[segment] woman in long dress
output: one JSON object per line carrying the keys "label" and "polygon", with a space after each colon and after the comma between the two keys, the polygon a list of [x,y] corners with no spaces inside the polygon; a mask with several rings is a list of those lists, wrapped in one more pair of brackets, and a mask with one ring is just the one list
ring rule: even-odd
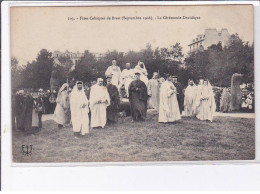
{"label": "woman in long dress", "polygon": [[203,85],[201,85],[198,89],[196,104],[197,106],[197,112],[198,110],[196,117],[200,120],[207,120],[212,122],[213,120],[213,118],[216,108],[215,100],[213,90],[208,80],[204,80]]}
{"label": "woman in long dress", "polygon": [[54,120],[58,123],[58,127],[61,128],[67,123],[67,119],[66,112],[68,111],[69,107],[68,100],[69,96],[67,91],[68,89],[68,84],[66,83],[64,83],[60,89],[58,93],[58,95],[56,101],[57,104],[54,113]]}
{"label": "woman in long dress", "polygon": [[164,123],[173,122],[181,119],[181,117],[177,99],[177,90],[173,83],[172,84],[172,80],[171,76],[169,76],[166,81],[162,83],[160,91],[160,96],[159,113],[159,117],[158,121]]}

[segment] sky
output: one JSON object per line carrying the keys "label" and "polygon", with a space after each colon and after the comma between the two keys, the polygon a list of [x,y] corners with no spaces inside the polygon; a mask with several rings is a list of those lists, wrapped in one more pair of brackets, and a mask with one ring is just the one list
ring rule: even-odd
{"label": "sky", "polygon": [[[253,6],[249,5],[213,5],[211,6],[134,6],[102,7],[11,7],[11,56],[15,57],[19,60],[19,64],[24,64],[35,59],[40,50],[44,48],[52,52],[56,50],[63,51],[68,50],[74,52],[83,52],[86,50],[97,53],[103,53],[109,50],[115,50],[125,52],[131,50],[138,51],[144,48],[147,43],[151,44],[152,48],[161,47],[168,47],[179,41],[185,54],[189,51],[188,44],[199,34],[203,34],[206,28],[215,28],[220,31],[223,28],[227,28],[230,34],[238,33],[243,40],[252,43],[254,38],[253,26]],[[91,17],[109,17],[113,17],[152,17],[154,20],[104,20],[100,21],[96,20],[90,20]],[[171,17],[198,17],[201,19],[157,19],[164,16]],[[88,17],[89,20],[80,20],[80,17]],[[74,21],[67,18],[75,17]]]}

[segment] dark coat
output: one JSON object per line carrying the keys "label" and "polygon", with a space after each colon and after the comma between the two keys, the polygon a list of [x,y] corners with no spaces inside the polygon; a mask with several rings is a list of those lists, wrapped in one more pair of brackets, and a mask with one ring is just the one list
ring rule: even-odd
{"label": "dark coat", "polygon": [[184,101],[183,88],[181,83],[179,82],[175,83],[174,84],[175,88],[176,86],[177,94],[177,99],[179,107],[180,113],[182,113],[182,111],[184,107],[183,108]]}
{"label": "dark coat", "polygon": [[145,84],[145,83],[140,80],[135,80],[133,81],[132,81],[129,87],[129,100],[131,109],[131,113],[133,120],[138,120],[143,119],[146,117],[147,107],[147,98],[148,100],[147,88]]}
{"label": "dark coat", "polygon": [[118,118],[118,116],[117,114],[119,110],[120,106],[120,102],[119,93],[117,87],[111,84],[110,84],[106,86],[110,97],[110,104],[107,108],[107,119],[108,121],[112,121],[116,122]]}

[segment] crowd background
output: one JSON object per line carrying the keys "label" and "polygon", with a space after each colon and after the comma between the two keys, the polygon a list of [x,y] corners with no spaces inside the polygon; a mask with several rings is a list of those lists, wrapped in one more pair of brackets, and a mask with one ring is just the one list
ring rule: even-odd
{"label": "crowd background", "polygon": [[[166,74],[176,75],[183,88],[186,88],[189,79],[193,79],[196,85],[201,77],[207,78],[212,85],[215,96],[216,106],[216,111],[229,112],[229,108],[221,108],[221,102],[224,100],[229,100],[229,89],[231,86],[231,78],[234,73],[243,74],[241,82],[242,98],[241,111],[254,112],[254,45],[243,41],[238,34],[232,34],[228,43],[224,48],[220,43],[201,50],[184,55],[182,47],[179,42],[166,48],[154,48],[148,43],[144,49],[137,51],[129,51],[125,53],[117,51],[107,51],[101,58],[96,58],[94,54],[87,50],[84,53],[84,55],[75,66],[69,57],[59,57],[59,65],[56,64],[51,52],[46,49],[42,49],[35,60],[24,65],[19,64],[19,61],[13,56],[11,60],[11,82],[12,86],[13,114],[17,114],[20,110],[20,106],[25,106],[25,102],[33,99],[41,104],[41,110],[42,114],[52,114],[56,105],[57,92],[62,84],[67,82],[72,86],[78,80],[84,81],[87,97],[88,95],[88,88],[93,85],[98,77],[105,78],[105,71],[110,66],[113,59],[116,59],[119,67],[123,70],[126,63],[130,63],[132,68],[137,64],[139,60],[143,61],[147,70],[149,79],[151,79],[153,72],[158,72],[160,77],[165,77]],[[225,98],[222,96],[225,89]],[[19,93],[22,89],[23,93]]]}

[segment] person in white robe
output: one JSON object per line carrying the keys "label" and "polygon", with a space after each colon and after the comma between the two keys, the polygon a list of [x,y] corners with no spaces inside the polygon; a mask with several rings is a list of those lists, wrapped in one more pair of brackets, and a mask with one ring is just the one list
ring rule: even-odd
{"label": "person in white robe", "polygon": [[199,79],[199,82],[197,86],[196,85],[197,89],[196,92],[196,96],[194,106],[194,112],[195,116],[198,114],[200,101],[200,96],[201,88],[204,84],[202,83],[204,83],[204,79]]}
{"label": "person in white robe", "polygon": [[158,121],[164,123],[174,122],[181,119],[181,117],[177,99],[177,91],[173,83],[172,82],[172,77],[168,75],[166,81],[162,83],[160,91],[160,98],[159,113],[159,117]]}
{"label": "person in white robe", "polygon": [[129,92],[128,90],[129,86],[131,83],[135,78],[134,70],[130,68],[132,67],[131,66],[130,63],[126,63],[126,69],[123,70],[121,74],[121,78],[119,86],[119,88],[122,88],[124,84],[124,86],[127,98],[129,97]]}
{"label": "person in white robe", "polygon": [[165,79],[162,77],[160,78],[159,79],[160,87],[164,81],[165,83]]}
{"label": "person in white robe", "polygon": [[143,62],[138,61],[138,63],[135,67],[134,70],[135,72],[139,72],[141,76],[140,75],[140,80],[144,82],[146,85],[147,86],[149,81],[147,77],[148,74],[145,66]]}
{"label": "person in white robe", "polygon": [[66,124],[66,113],[69,108],[68,99],[69,98],[68,93],[67,91],[69,87],[67,83],[64,83],[60,89],[59,90],[56,101],[56,107],[54,113],[54,121],[58,123],[58,127],[61,128]]}
{"label": "person in white robe", "polygon": [[196,111],[197,109],[196,117],[200,120],[207,120],[211,122],[213,121],[213,118],[216,108],[215,100],[213,90],[208,80],[204,80],[203,85],[199,85],[201,86],[197,88],[197,95],[195,104],[197,108]]}
{"label": "person in white robe", "polygon": [[75,138],[77,138],[81,136],[83,136],[89,133],[89,114],[88,116],[89,110],[89,102],[85,94],[83,87],[83,82],[79,81],[78,81],[74,87],[70,95],[70,101],[71,117],[72,125]]}
{"label": "person in white robe", "polygon": [[225,113],[226,112],[230,112],[231,110],[231,94],[228,88],[224,88],[220,99],[220,111]]}
{"label": "person in white robe", "polygon": [[116,60],[113,60],[112,63],[112,65],[108,67],[107,71],[106,69],[105,75],[106,77],[108,76],[112,76],[112,82],[110,82],[118,88],[119,88],[119,83],[121,74],[121,70],[119,66],[117,66],[117,64]]}
{"label": "person in white robe", "polygon": [[156,72],[153,73],[153,78],[149,80],[147,88],[148,92],[148,97],[149,95],[148,102],[148,108],[150,109],[154,109],[159,110],[160,93],[160,84],[158,78],[158,73]]}
{"label": "person in white robe", "polygon": [[197,86],[195,85],[193,80],[189,80],[189,84],[187,88],[185,89],[184,96],[185,96],[184,99],[184,108],[185,116],[192,117],[195,115],[195,105],[197,89]]}
{"label": "person in white robe", "polygon": [[91,87],[90,94],[90,101],[91,121],[91,127],[93,128],[100,127],[104,128],[106,124],[107,121],[106,112],[107,107],[110,105],[110,99],[109,94],[106,87],[103,86],[103,79],[98,77],[97,84]]}

